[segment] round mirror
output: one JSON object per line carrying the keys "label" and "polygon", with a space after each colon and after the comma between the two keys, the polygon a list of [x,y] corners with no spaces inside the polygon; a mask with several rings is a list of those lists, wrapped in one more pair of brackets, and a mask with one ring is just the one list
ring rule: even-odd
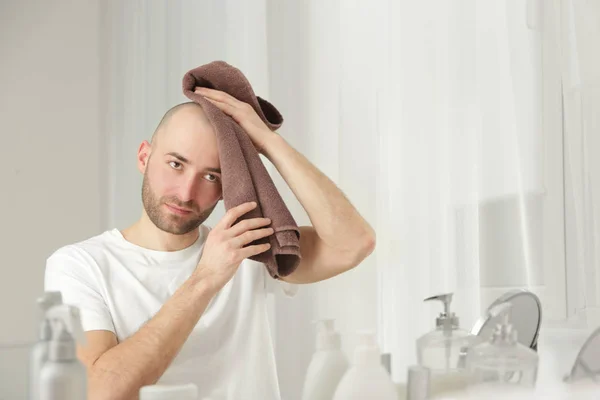
{"label": "round mirror", "polygon": [[590,336],[582,347],[578,354],[574,364],[569,374],[564,378],[565,382],[572,382],[582,378],[589,378],[596,382],[600,382],[600,328],[597,328]]}

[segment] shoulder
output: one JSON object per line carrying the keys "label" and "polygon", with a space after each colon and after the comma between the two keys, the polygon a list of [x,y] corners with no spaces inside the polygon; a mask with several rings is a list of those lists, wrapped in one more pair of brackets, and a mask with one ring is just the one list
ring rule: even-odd
{"label": "shoulder", "polygon": [[84,265],[97,264],[99,258],[102,258],[109,248],[110,244],[113,239],[112,235],[112,231],[106,231],[102,233],[74,243],[68,244],[58,248],[49,255],[46,260],[47,269],[50,268],[67,267],[75,265]]}

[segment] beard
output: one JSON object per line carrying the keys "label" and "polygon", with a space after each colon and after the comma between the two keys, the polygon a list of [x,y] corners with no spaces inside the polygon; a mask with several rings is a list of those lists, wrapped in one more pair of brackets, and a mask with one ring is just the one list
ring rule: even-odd
{"label": "beard", "polygon": [[[151,188],[147,175],[148,171],[147,169],[143,179],[142,192],[142,201],[146,212],[153,224],[161,230],[165,232],[177,235],[184,235],[198,228],[210,215],[216,206],[216,204],[208,210],[199,210],[196,204],[191,201],[186,202],[182,202],[175,197],[158,197]],[[169,213],[163,205],[167,203],[191,211],[191,213],[184,215],[180,215]]]}

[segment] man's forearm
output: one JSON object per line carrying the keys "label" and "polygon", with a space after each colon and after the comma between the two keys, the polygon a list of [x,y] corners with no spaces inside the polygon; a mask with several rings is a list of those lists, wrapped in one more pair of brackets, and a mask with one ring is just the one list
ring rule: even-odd
{"label": "man's forearm", "polygon": [[353,247],[357,240],[361,241],[366,237],[374,236],[373,230],[335,184],[300,153],[291,146],[278,134],[273,134],[270,140],[266,141],[264,148],[264,154],[277,169],[307,213],[313,226],[321,239],[333,247],[346,246]]}
{"label": "man's forearm", "polygon": [[161,377],[180,350],[205,310],[212,297],[212,292],[201,280],[193,274],[174,294],[163,306],[156,315],[143,326],[132,336],[106,352],[96,360],[88,370],[90,400],[124,400],[137,399],[140,387],[153,384]]}

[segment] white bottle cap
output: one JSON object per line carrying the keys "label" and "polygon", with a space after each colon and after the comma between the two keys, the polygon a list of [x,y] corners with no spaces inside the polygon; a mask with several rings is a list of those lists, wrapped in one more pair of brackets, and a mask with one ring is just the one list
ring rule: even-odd
{"label": "white bottle cap", "polygon": [[354,353],[354,363],[357,365],[381,365],[381,357],[379,348],[376,341],[376,334],[372,331],[358,331],[358,344]]}
{"label": "white bottle cap", "polygon": [[313,322],[317,325],[316,350],[322,350],[341,349],[341,342],[339,333],[336,332],[334,326],[334,319],[321,319]]}
{"label": "white bottle cap", "polygon": [[198,397],[198,390],[196,384],[188,383],[190,384],[176,385],[150,385],[142,387],[139,392],[140,400],[171,400],[175,399],[180,400],[196,400]]}

